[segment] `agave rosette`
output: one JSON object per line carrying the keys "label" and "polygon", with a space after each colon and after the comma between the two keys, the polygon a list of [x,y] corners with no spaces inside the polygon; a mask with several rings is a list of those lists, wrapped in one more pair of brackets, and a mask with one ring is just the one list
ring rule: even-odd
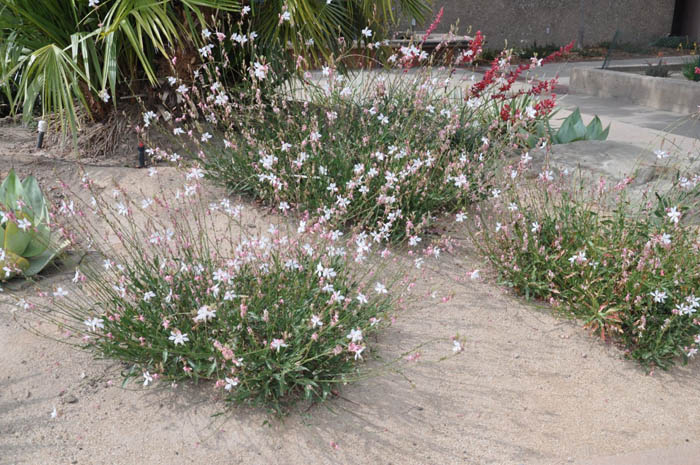
{"label": "agave rosette", "polygon": [[0,186],[0,243],[3,247],[0,251],[0,280],[6,280],[19,275],[27,277],[37,274],[65,248],[65,244],[58,246],[52,243],[49,222],[49,214],[46,201],[36,180],[32,175],[20,181],[12,169]]}

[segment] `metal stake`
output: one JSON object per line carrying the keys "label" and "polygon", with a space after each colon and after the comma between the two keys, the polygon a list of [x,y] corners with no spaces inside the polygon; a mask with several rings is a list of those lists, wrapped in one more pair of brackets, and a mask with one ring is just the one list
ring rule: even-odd
{"label": "metal stake", "polygon": [[37,148],[40,149],[42,148],[44,136],[46,131],[47,125],[46,121],[42,120],[40,120],[38,124],[38,133]]}
{"label": "metal stake", "polygon": [[145,166],[145,148],[143,142],[139,142],[138,149],[138,167],[140,168],[144,168]]}

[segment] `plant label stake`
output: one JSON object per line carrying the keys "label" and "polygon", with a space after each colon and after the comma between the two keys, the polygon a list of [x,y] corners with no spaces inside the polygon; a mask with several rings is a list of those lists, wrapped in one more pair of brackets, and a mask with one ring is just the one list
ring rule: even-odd
{"label": "plant label stake", "polygon": [[46,131],[47,124],[45,120],[40,120],[38,124],[38,133],[37,148],[41,150],[43,143],[44,135]]}
{"label": "plant label stake", "polygon": [[145,166],[145,148],[143,142],[139,142],[138,149],[138,167],[140,168],[144,168]]}

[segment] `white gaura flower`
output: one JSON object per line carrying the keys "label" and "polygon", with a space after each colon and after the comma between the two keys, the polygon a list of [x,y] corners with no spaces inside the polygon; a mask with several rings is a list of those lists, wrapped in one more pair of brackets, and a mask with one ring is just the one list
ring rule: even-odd
{"label": "white gaura flower", "polygon": [[312,327],[314,328],[323,326],[323,323],[321,319],[318,315],[312,315],[311,320]]}
{"label": "white gaura flower", "polygon": [[375,287],[374,289],[377,294],[386,294],[388,293],[387,289],[382,283],[378,282],[376,282]]}
{"label": "white gaura flower", "polygon": [[661,243],[664,245],[670,245],[672,241],[670,240],[672,239],[670,234],[666,233],[663,233],[660,238]]}
{"label": "white gaura flower", "polygon": [[366,27],[361,31],[363,36],[368,38],[372,36],[373,34],[372,30],[368,27]]}
{"label": "white gaura flower", "polygon": [[152,111],[148,111],[143,114],[144,127],[149,127],[151,122],[153,119],[157,119],[157,114]]}
{"label": "white gaura flower", "polygon": [[363,337],[362,332],[360,329],[356,328],[357,329],[352,329],[348,335],[346,337],[347,339],[351,339],[352,342],[357,342],[362,341]]}
{"label": "white gaura flower", "polygon": [[660,290],[656,290],[650,293],[651,297],[652,296],[655,303],[663,303],[667,300],[667,296],[666,292],[658,291]]}
{"label": "white gaura flower", "polygon": [[57,297],[64,297],[68,295],[68,291],[65,291],[62,287],[58,287],[53,293],[54,296]]}
{"label": "white gaura flower", "polygon": [[22,219],[17,222],[17,224],[18,228],[24,230],[22,231],[26,231],[31,227],[31,223],[29,220],[25,219]]}
{"label": "white gaura flower", "polygon": [[186,179],[190,180],[193,179],[200,179],[204,177],[204,174],[202,169],[200,168],[194,167],[186,174]]}
{"label": "white gaura flower", "polygon": [[225,390],[230,391],[236,386],[239,384],[239,379],[236,377],[232,378],[226,377],[225,380],[226,383],[224,387]]}
{"label": "white gaura flower", "polygon": [[658,159],[664,159],[669,157],[670,156],[668,152],[658,149],[656,150],[654,150],[654,154],[656,155]]}
{"label": "white gaura flower", "polygon": [[679,211],[677,206],[675,206],[668,209],[667,215],[672,223],[676,224],[678,223],[681,216],[681,212]]}
{"label": "white gaura flower", "polygon": [[260,80],[261,80],[265,79],[268,72],[268,66],[264,65],[259,62],[255,62],[253,72],[254,76]]}
{"label": "white gaura flower", "polygon": [[93,318],[85,320],[83,324],[87,325],[90,330],[94,332],[98,329],[103,329],[104,327],[104,320],[100,318],[93,317]]}
{"label": "white gaura flower", "polygon": [[409,246],[413,247],[418,245],[418,243],[422,241],[422,240],[423,239],[418,236],[411,236],[409,239]]}
{"label": "white gaura flower", "polygon": [[357,298],[356,296],[357,301],[361,304],[366,304],[368,303],[368,299],[367,298],[364,294],[360,293],[359,292]]}
{"label": "white gaura flower", "polygon": [[122,216],[127,216],[128,214],[128,208],[121,202],[120,202],[116,205],[117,211],[117,213]]}
{"label": "white gaura flower", "polygon": [[143,386],[148,386],[152,381],[153,383],[153,378],[151,374],[147,371],[143,373],[143,375],[144,381]]}
{"label": "white gaura flower", "polygon": [[546,170],[539,174],[539,176],[540,180],[545,181],[553,181],[554,179],[553,172],[550,170]]}
{"label": "white gaura flower", "polygon": [[273,339],[271,343],[270,344],[271,349],[276,350],[278,353],[282,347],[288,347],[288,346],[284,341],[284,339]]}
{"label": "white gaura flower", "polygon": [[183,345],[186,344],[184,343],[189,341],[188,334],[186,333],[181,333],[181,331],[177,330],[173,331],[171,331],[169,338],[170,341],[173,341],[174,345]]}
{"label": "white gaura flower", "polygon": [[204,321],[205,322],[212,319],[216,317],[216,309],[211,309],[208,305],[203,305],[198,309],[197,314],[193,319],[196,322]]}
{"label": "white gaura flower", "polygon": [[582,264],[587,262],[586,252],[582,250],[583,251],[580,251],[576,254],[572,256],[568,259],[571,264],[575,262],[579,264]]}

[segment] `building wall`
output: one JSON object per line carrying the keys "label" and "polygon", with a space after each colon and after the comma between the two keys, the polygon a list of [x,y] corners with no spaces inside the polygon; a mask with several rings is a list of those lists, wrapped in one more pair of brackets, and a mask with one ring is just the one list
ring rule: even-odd
{"label": "building wall", "polygon": [[[593,45],[612,40],[616,30],[620,30],[620,42],[646,44],[655,39],[669,34],[671,30],[675,0],[433,0],[434,13],[444,6],[444,16],[436,32],[447,32],[459,19],[459,34],[467,34],[468,27],[472,26],[472,31],[481,30],[486,36],[488,48],[502,48],[507,39],[508,46],[521,47],[536,43],[540,45],[563,45],[573,40],[579,45]],[[425,25],[417,25],[416,29],[425,29]]]}
{"label": "building wall", "polygon": [[683,1],[683,10],[681,13],[681,26],[680,35],[687,35],[691,40],[695,41],[700,40],[700,4],[697,0]]}

